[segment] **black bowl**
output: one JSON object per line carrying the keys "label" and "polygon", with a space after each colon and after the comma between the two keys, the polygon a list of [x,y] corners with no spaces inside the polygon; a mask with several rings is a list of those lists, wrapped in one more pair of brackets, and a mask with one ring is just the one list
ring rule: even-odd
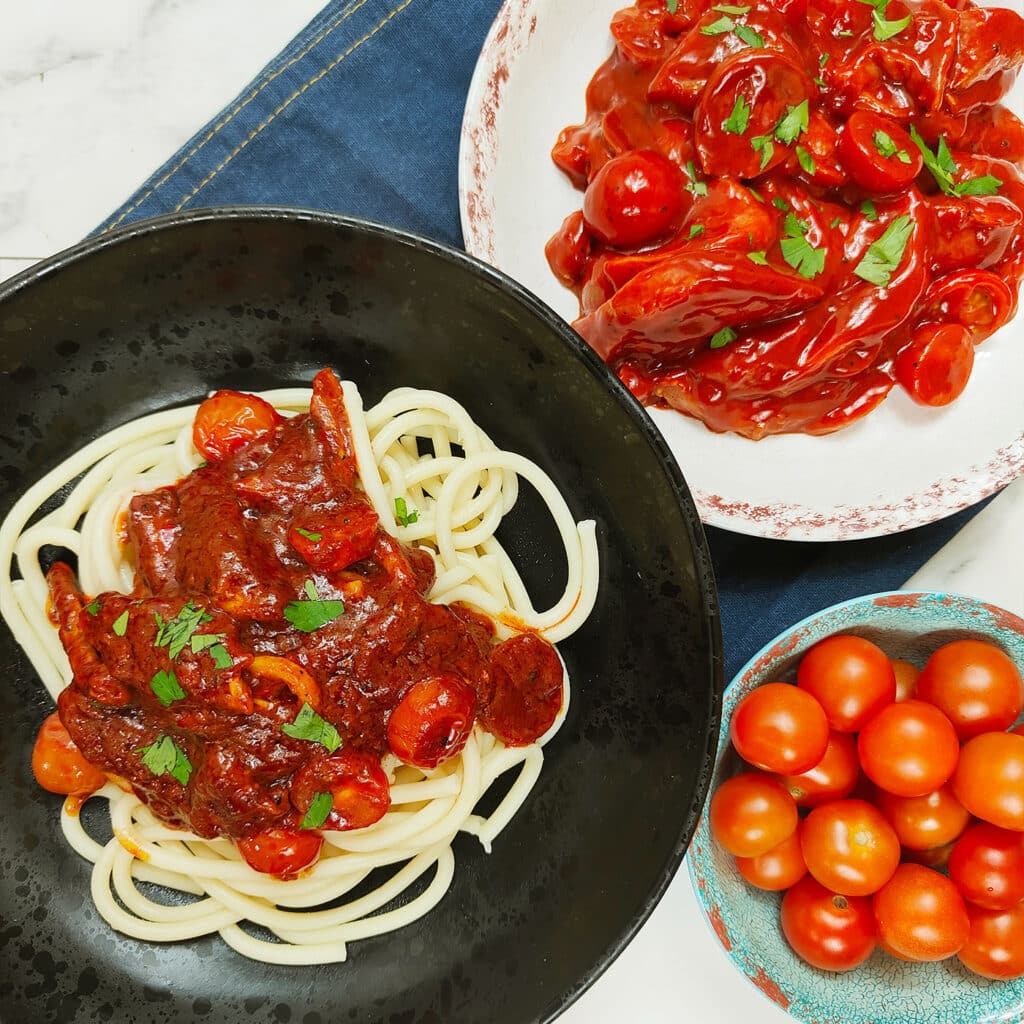
{"label": "black bowl", "polygon": [[[488,856],[467,836],[457,839],[455,882],[437,909],[399,932],[353,944],[346,964],[305,968],[269,966],[243,959],[214,936],[192,943],[148,945],[116,935],[98,917],[89,898],[89,866],[67,847],[58,824],[59,799],[36,788],[30,769],[31,743],[50,701],[6,628],[2,631],[0,839],[0,1002],[6,1020],[178,1020],[331,1022],[352,1020],[410,1024],[550,1020],[584,991],[630,940],[660,898],[681,861],[705,796],[717,737],[721,684],[720,636],[712,569],[698,516],[678,468],[645,413],[574,333],[528,292],[489,267],[422,239],[345,218],[295,211],[220,210],[161,218],[86,242],[0,287],[0,510],[4,514],[28,485],[86,441],[136,416],[202,397],[210,388],[264,389],[308,381],[325,364],[358,382],[368,405],[398,384],[439,389],[461,401],[498,444],[539,462],[567,497],[575,516],[597,520],[603,573],[597,605],[584,629],[560,646],[574,687],[569,720],[549,747],[541,781]],[[527,487],[503,536],[538,599],[552,596],[560,581],[542,553],[554,530]]]}

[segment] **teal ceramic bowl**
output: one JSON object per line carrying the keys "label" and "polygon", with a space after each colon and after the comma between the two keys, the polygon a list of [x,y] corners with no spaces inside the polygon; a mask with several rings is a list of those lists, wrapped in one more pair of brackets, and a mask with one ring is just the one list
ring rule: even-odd
{"label": "teal ceramic bowl", "polygon": [[[849,973],[831,973],[812,968],[796,957],[783,937],[779,923],[780,895],[751,888],[740,876],[731,857],[712,839],[705,814],[694,835],[688,858],[691,880],[713,935],[742,974],[793,1017],[808,1024],[1013,1024],[1024,1021],[1024,979],[995,983],[967,972],[956,958],[937,964],[905,964],[877,950],[863,966]],[[729,724],[738,702],[756,687],[770,681],[793,681],[801,655],[817,641],[837,633],[855,634],[873,641],[890,655],[922,667],[932,652],[945,643],[962,638],[984,639],[998,645],[1024,670],[1024,619],[966,596],[942,593],[891,592],[862,597],[826,609],[793,626],[757,654],[739,673],[726,690],[712,791],[741,765],[729,742]]]}

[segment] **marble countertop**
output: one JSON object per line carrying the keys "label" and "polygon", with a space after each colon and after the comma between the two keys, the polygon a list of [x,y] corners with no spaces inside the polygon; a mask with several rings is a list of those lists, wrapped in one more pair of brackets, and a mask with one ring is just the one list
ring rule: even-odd
{"label": "marble countertop", "polygon": [[[5,132],[0,153],[0,280],[81,239],[239,90],[317,12],[321,0],[135,0],[51,0],[46,4],[18,5],[8,11],[0,41],[0,120]],[[609,1024],[639,1018],[646,1024],[668,1024],[682,1019],[706,1022],[782,1022],[792,1019],[740,979],[705,925],[683,868],[647,924],[616,963],[562,1019],[568,1024]],[[908,583],[911,588],[954,590],[972,594],[1024,615],[1024,480],[1018,480]],[[683,978],[701,977],[700,986],[683,985]]]}

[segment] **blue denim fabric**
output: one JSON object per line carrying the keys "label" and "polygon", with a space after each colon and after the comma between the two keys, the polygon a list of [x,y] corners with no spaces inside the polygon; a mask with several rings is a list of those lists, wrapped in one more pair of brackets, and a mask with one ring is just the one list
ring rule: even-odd
{"label": "blue denim fabric", "polygon": [[[241,204],[291,205],[341,211],[400,226],[452,244],[461,244],[457,192],[457,162],[460,122],[475,61],[501,0],[351,0],[329,3],[301,34],[219,115],[155,173],[99,230],[143,217],[195,207]],[[762,645],[794,622],[819,609],[852,596],[899,587],[975,513],[973,509],[933,525],[893,537],[836,544],[802,544],[752,539],[712,529],[708,531],[719,583],[728,679]]]}

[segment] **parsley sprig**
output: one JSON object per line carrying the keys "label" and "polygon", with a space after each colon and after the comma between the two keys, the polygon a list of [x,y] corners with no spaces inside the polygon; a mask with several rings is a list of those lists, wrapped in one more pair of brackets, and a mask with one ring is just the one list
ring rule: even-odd
{"label": "parsley sprig", "polygon": [[176,674],[173,670],[169,671],[159,670],[151,679],[151,689],[161,704],[166,708],[178,700],[184,699],[186,695],[180,685]]}
{"label": "parsley sprig", "polygon": [[856,275],[869,282],[883,288],[889,285],[892,273],[896,271],[902,261],[906,246],[914,228],[914,220],[909,216],[904,215],[896,218],[886,229],[880,238],[870,245],[865,255],[854,269]]}
{"label": "parsley sprig", "polygon": [[405,527],[417,523],[419,518],[418,510],[414,508],[410,509],[407,504],[406,500],[399,496],[395,501],[396,518],[401,525]]}
{"label": "parsley sprig", "polygon": [[779,243],[784,260],[804,278],[811,279],[824,271],[827,252],[826,247],[816,248],[811,245],[806,236],[809,227],[805,222],[801,221],[792,213],[787,213],[784,224],[785,237]]}
{"label": "parsley sprig", "polygon": [[167,735],[160,735],[154,742],[135,751],[142,755],[142,764],[156,777],[169,774],[183,786],[188,784],[193,768],[185,752]]}
{"label": "parsley sprig", "polygon": [[304,632],[313,632],[341,616],[345,610],[344,602],[337,600],[320,599],[312,580],[307,580],[303,587],[307,599],[289,602],[284,609],[284,617],[296,628]]}
{"label": "parsley sprig", "polygon": [[158,627],[154,642],[157,647],[168,647],[170,660],[175,660],[186,646],[200,624],[212,620],[212,616],[205,609],[195,606],[191,598],[173,619],[164,621],[158,611],[153,613]]}
{"label": "parsley sprig", "polygon": [[125,637],[129,621],[129,610],[125,609],[122,614],[117,617],[112,624],[112,631],[119,637]]}
{"label": "parsley sprig", "polygon": [[924,164],[944,193],[958,197],[969,196],[994,196],[1003,182],[993,175],[980,176],[956,182],[954,178],[959,169],[950,152],[944,136],[940,136],[936,150],[932,151],[915,127],[910,126],[910,136],[921,152]]}
{"label": "parsley sprig", "polygon": [[293,723],[286,723],[281,726],[282,732],[292,738],[321,744],[330,752],[334,752],[341,744],[341,738],[336,728],[316,713],[308,703],[304,703],[296,717]]}
{"label": "parsley sprig", "polygon": [[809,103],[806,99],[799,104],[788,107],[786,112],[780,119],[774,130],[774,136],[782,144],[789,145],[795,142],[803,132],[807,131],[809,124]]}

